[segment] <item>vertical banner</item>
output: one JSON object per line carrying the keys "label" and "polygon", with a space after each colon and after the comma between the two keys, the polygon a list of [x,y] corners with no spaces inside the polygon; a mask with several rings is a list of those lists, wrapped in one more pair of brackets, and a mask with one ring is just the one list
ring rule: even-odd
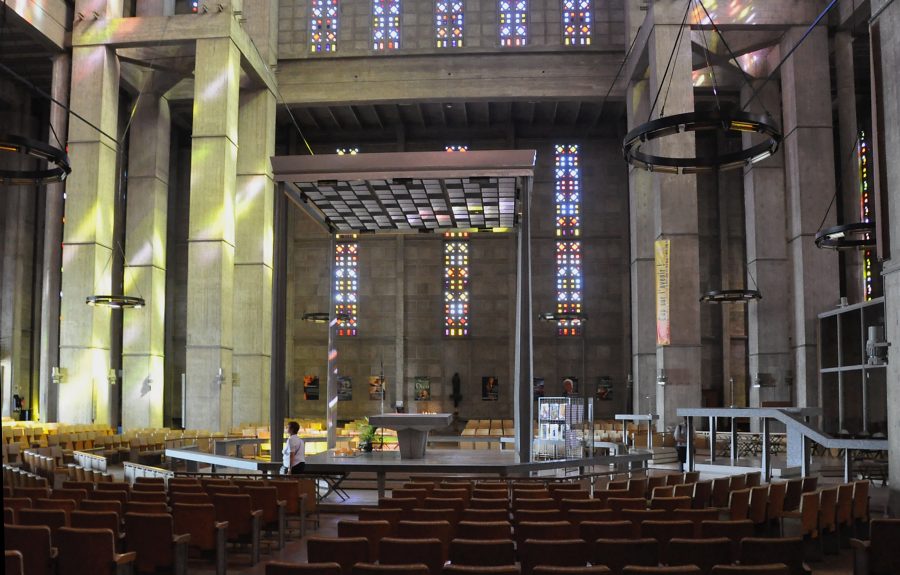
{"label": "vertical banner", "polygon": [[671,341],[669,308],[670,310],[670,276],[670,240],[656,240],[655,245],[655,278],[657,345],[669,345]]}

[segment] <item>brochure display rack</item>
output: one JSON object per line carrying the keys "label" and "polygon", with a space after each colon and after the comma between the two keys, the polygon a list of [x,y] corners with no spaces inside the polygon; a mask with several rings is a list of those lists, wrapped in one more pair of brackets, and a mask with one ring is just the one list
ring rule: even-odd
{"label": "brochure display rack", "polygon": [[538,426],[534,452],[539,459],[571,459],[583,457],[581,437],[582,429],[585,419],[584,398],[577,396],[551,397],[538,398]]}

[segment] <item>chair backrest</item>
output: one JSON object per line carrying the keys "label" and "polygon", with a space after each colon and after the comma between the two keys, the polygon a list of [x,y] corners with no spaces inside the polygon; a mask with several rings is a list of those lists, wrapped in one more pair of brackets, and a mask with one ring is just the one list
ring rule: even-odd
{"label": "chair backrest", "polygon": [[15,524],[16,522],[15,513],[14,509],[8,507],[4,507],[3,512],[4,510],[4,524]]}
{"label": "chair backrest", "polygon": [[443,554],[442,556],[445,562],[449,549],[449,544],[452,537],[452,525],[447,521],[406,521],[402,520],[397,524],[396,534],[396,538],[405,539],[438,539],[442,542]]}
{"label": "chair backrest", "polygon": [[59,529],[56,545],[58,549],[57,567],[59,573],[70,575],[114,575],[113,562],[115,554],[115,542],[113,532],[107,529],[81,529],[64,527]]}
{"label": "chair backrest", "polygon": [[591,563],[595,565],[605,565],[614,573],[621,573],[625,565],[638,565],[655,566],[659,564],[658,545],[657,540],[650,538],[629,540],[621,539],[597,539],[594,543]]}
{"label": "chair backrest", "polygon": [[33,507],[33,502],[30,498],[24,497],[12,497],[10,498],[4,498],[3,501],[4,508],[12,509],[14,514],[14,522],[18,522],[19,511],[23,509],[29,509]]}
{"label": "chair backrest", "polygon": [[122,491],[128,493],[131,491],[129,483],[119,482],[102,482],[95,485],[95,490],[102,491]]}
{"label": "chair backrest", "polygon": [[142,502],[130,501],[126,504],[125,509],[126,513],[130,512],[137,513],[147,513],[156,514],[169,512],[165,502]]}
{"label": "chair backrest", "polygon": [[578,525],[580,538],[590,543],[599,539],[634,539],[638,538],[637,534],[631,521],[623,520],[617,521],[585,521]]}
{"label": "chair backrest", "polygon": [[870,572],[874,574],[895,574],[900,573],[900,554],[897,550],[897,546],[900,541],[900,519],[888,519],[873,519],[870,523],[870,537],[869,560]]}
{"label": "chair backrest", "polygon": [[850,526],[852,519],[853,497],[853,483],[839,485],[838,490],[838,496],[836,506],[836,521],[839,526]]}
{"label": "chair backrest", "polygon": [[462,521],[457,525],[457,532],[458,536],[468,539],[486,540],[506,540],[511,539],[512,533],[511,524],[507,521],[476,522]]}
{"label": "chair backrest", "polygon": [[50,497],[50,489],[46,487],[13,487],[14,496],[17,498],[27,497],[33,500],[40,499],[45,499]]}
{"label": "chair backrest", "polygon": [[48,526],[28,525],[5,525],[3,535],[5,548],[9,550],[17,550],[22,554],[24,574],[33,575],[53,575],[54,571],[51,553],[51,530]]}
{"label": "chair backrest", "polygon": [[390,524],[393,531],[403,515],[403,511],[399,509],[387,508],[361,508],[358,513],[358,519],[361,521],[371,521],[382,520],[386,521]]}
{"label": "chair backrest", "polygon": [[[352,575],[429,575],[430,571],[427,565],[419,563],[404,565],[387,565],[371,563],[357,563],[352,570]],[[446,567],[448,570],[451,566]]]}
{"label": "chair backrest", "polygon": [[343,575],[349,575],[354,564],[373,560],[369,556],[369,541],[363,537],[342,538],[310,536],[307,540],[307,553],[308,561],[313,563],[326,562],[335,562],[339,564]]}
{"label": "chair backrest", "polygon": [[692,501],[690,496],[674,496],[672,497],[663,497],[655,498],[650,501],[650,508],[668,511],[672,511],[678,509],[690,509]]}
{"label": "chair backrest", "polygon": [[4,573],[15,575],[24,575],[24,559],[22,553],[16,550],[5,550],[4,569]]}
{"label": "chair backrest", "polygon": [[508,491],[505,488],[501,490],[499,489],[488,489],[476,488],[472,491],[471,498],[474,499],[508,499],[509,495]]}
{"label": "chair backrest", "polygon": [[706,538],[727,537],[732,543],[732,561],[736,561],[740,555],[741,543],[743,539],[753,536],[755,532],[753,522],[749,520],[731,521],[702,521],[701,526],[701,537]]}
{"label": "chair backrest", "polygon": [[761,474],[760,470],[755,472],[749,472],[745,474],[746,481],[745,484],[748,488],[756,487],[761,485]]}
{"label": "chair backrest", "polygon": [[558,521],[566,520],[564,513],[558,509],[518,509],[513,512],[513,519],[514,523],[519,523],[523,521],[537,522]]}
{"label": "chair backrest", "polygon": [[582,567],[560,566],[553,566],[544,565],[533,568],[533,575],[592,575],[596,574],[601,575],[606,575],[612,573],[606,565],[595,565]]}
{"label": "chair backrest", "polygon": [[252,487],[244,487],[243,492],[250,495],[253,509],[260,509],[263,511],[262,520],[265,525],[270,525],[278,522],[279,512],[278,513],[279,506],[278,493],[276,487],[266,486],[254,486]]}
{"label": "chair backrest", "polygon": [[635,529],[636,537],[639,536],[640,528],[641,523],[647,520],[663,520],[667,518],[668,512],[661,509],[655,509],[651,510],[645,509],[624,509],[618,513],[619,519],[631,521]]}
{"label": "chair backrest", "polygon": [[661,562],[668,563],[668,545],[670,540],[674,538],[689,539],[693,537],[694,533],[694,524],[690,521],[664,521],[648,520],[641,524],[640,532],[642,538],[652,538],[656,539],[659,545],[659,554]]}
{"label": "chair backrest", "polygon": [[435,538],[418,539],[383,538],[381,544],[379,562],[384,565],[398,565],[421,564],[426,565],[432,575],[439,574],[444,563],[444,556],[443,545],[440,540]]}
{"label": "chair backrest", "polygon": [[56,535],[59,529],[63,527],[67,527],[69,523],[68,515],[64,510],[54,509],[32,509],[26,508],[19,511],[18,523],[22,525],[43,525],[48,526],[51,530],[51,538],[55,546]]}
{"label": "chair backrest", "polygon": [[648,490],[648,477],[642,477],[640,478],[635,478],[629,479],[627,485],[628,497],[636,498],[637,497],[646,497]]}
{"label": "chair backrest", "polygon": [[654,487],[651,493],[651,499],[662,498],[669,498],[674,497],[674,485],[668,485],[662,486]]}
{"label": "chair backrest", "polygon": [[82,481],[68,480],[64,480],[61,486],[65,489],[78,489],[87,491],[89,493],[95,490],[95,484],[92,482]]}
{"label": "chair backrest", "polygon": [[594,498],[600,501],[604,507],[608,507],[608,500],[611,498],[632,498],[626,489],[618,490],[598,490],[600,489],[594,491]]}
{"label": "chair backrest", "polygon": [[297,481],[283,480],[270,480],[265,485],[275,487],[277,494],[277,499],[285,501],[285,513],[290,516],[297,515],[300,511],[300,505],[301,495],[300,486]]}
{"label": "chair backrest", "polygon": [[647,503],[645,499],[641,498],[624,498],[612,497],[607,500],[608,507],[613,510],[618,518],[620,512],[624,509],[637,509],[639,510],[646,509]]}
{"label": "chair backrest", "polygon": [[122,503],[118,501],[94,500],[90,499],[86,499],[81,502],[80,510],[89,511],[100,511],[115,512],[117,515],[121,516],[124,510]]}
{"label": "chair backrest", "polygon": [[818,476],[809,476],[802,478],[802,492],[805,493],[813,492],[817,490],[818,480]]}
{"label": "chair backrest", "polygon": [[341,567],[337,562],[315,563],[292,563],[277,561],[271,561],[266,564],[265,575],[341,575]]}
{"label": "chair backrest", "polygon": [[565,512],[576,509],[583,510],[601,510],[606,508],[604,503],[596,499],[586,498],[588,499],[572,499],[565,497],[558,500],[559,508]]}
{"label": "chair backrest", "polygon": [[59,488],[52,491],[50,495],[50,499],[55,499],[72,500],[76,502],[76,506],[80,505],[81,501],[87,498],[88,493],[87,490],[81,489],[75,489]]}
{"label": "chair backrest", "polygon": [[861,480],[853,483],[853,502],[852,515],[854,520],[859,521],[868,521],[869,517],[869,480]]}
{"label": "chair backrest", "polygon": [[566,514],[566,519],[574,525],[578,525],[586,521],[610,521],[614,520],[614,512],[610,509],[570,509]]}
{"label": "chair backrest", "polygon": [[662,486],[666,486],[668,481],[668,475],[655,475],[647,477],[647,481],[645,493],[641,496],[649,496],[652,492],[654,488]]}
{"label": "chair backrest", "polygon": [[683,473],[684,477],[683,482],[686,484],[692,484],[698,482],[700,477],[700,471],[689,471]]}
{"label": "chair backrest", "polygon": [[101,490],[96,490],[89,494],[89,498],[93,500],[118,501],[124,508],[128,501],[128,493],[124,491],[118,490],[105,491]]}
{"label": "chair backrest", "polygon": [[683,483],[684,479],[683,473],[670,473],[666,475],[666,485],[670,486],[674,486]]}
{"label": "chair backrest", "polygon": [[411,489],[402,488],[398,489],[392,489],[391,494],[392,498],[398,498],[403,499],[412,498],[416,499],[417,505],[421,505],[424,501],[425,498],[429,496],[429,491],[422,489]]}
{"label": "chair backrest", "polygon": [[774,564],[756,565],[718,565],[713,567],[712,571],[712,575],[790,575],[790,571],[788,567],[781,563],[772,563]]}
{"label": "chair backrest", "polygon": [[172,510],[175,532],[179,534],[191,534],[189,545],[202,550],[216,550],[215,528],[216,524],[216,514],[215,507],[212,503],[202,504],[174,503]]}
{"label": "chair backrest", "polygon": [[476,539],[462,539],[458,538],[452,540],[450,544],[449,559],[452,564],[460,565],[483,566],[514,565],[516,560],[514,544],[511,539],[488,540]]}
{"label": "chair backrest", "polygon": [[379,557],[379,545],[382,538],[391,536],[393,528],[389,522],[384,520],[368,521],[340,520],[337,525],[337,532],[339,537],[344,538],[348,538],[363,537],[367,539],[369,546],[369,557],[373,559]]}
{"label": "chair backrest", "polygon": [[824,532],[833,532],[837,529],[836,516],[836,512],[838,492],[838,487],[824,488],[819,491],[819,519],[818,517],[819,528]]}
{"label": "chair backrest", "polygon": [[747,488],[746,482],[746,475],[742,474],[740,475],[734,475],[729,478],[729,491],[734,491],[743,490]]}
{"label": "chair backrest", "polygon": [[577,567],[586,566],[590,556],[589,548],[585,541],[581,539],[555,540],[544,540],[526,539],[520,551],[522,575],[531,575],[535,567],[540,565]]}
{"label": "chair backrest", "polygon": [[669,541],[667,552],[667,564],[672,565],[697,565],[704,575],[710,574],[714,565],[731,563],[731,541],[726,537],[706,539],[696,539],[674,538]]}
{"label": "chair backrest", "polygon": [[801,575],[805,572],[803,560],[804,556],[803,539],[799,537],[789,538],[763,538],[747,537],[741,542],[740,561],[741,565],[751,565],[777,563],[782,563],[788,566],[792,575]]}
{"label": "chair backrest", "polygon": [[213,498],[213,504],[215,508],[217,521],[228,521],[227,533],[229,542],[248,536],[252,534],[253,525],[252,514],[253,510],[250,496],[245,494],[215,494]]}
{"label": "chair backrest", "polygon": [[379,498],[378,503],[378,507],[383,508],[387,508],[400,509],[404,511],[409,511],[419,505],[415,498]]}
{"label": "chair backrest", "polygon": [[165,478],[161,477],[150,477],[143,476],[139,477],[136,477],[132,488],[136,485],[165,485]]}
{"label": "chair backrest", "polygon": [[769,521],[776,520],[783,516],[787,484],[783,482],[768,484],[768,500],[766,514]]}
{"label": "chair backrest", "polygon": [[819,498],[818,492],[806,492],[801,494],[800,514],[801,534],[813,537],[818,536]]}
{"label": "chair backrest", "polygon": [[512,508],[514,511],[521,510],[555,510],[559,509],[559,505],[557,501],[549,496],[544,498],[527,498],[515,500],[513,502]]}
{"label": "chair backrest", "polygon": [[177,492],[172,492],[169,497],[172,504],[180,503],[195,504],[212,504],[212,497],[204,492],[195,493]]}
{"label": "chair backrest", "polygon": [[219,494],[238,494],[242,493],[240,486],[235,485],[227,484],[229,485],[221,484],[210,484],[205,487],[206,492],[211,496]]}
{"label": "chair backrest", "polygon": [[429,493],[437,487],[433,482],[413,481],[402,484],[402,489],[423,489]]}
{"label": "chair backrest", "polygon": [[768,494],[769,490],[768,486],[757,486],[750,489],[748,517],[754,524],[759,525],[765,523],[767,518]]}
{"label": "chair backrest", "polygon": [[719,477],[712,480],[712,484],[711,503],[713,507],[722,508],[726,507],[728,503],[728,499],[730,479],[729,477]]}
{"label": "chair backrest", "polygon": [[515,538],[518,548],[526,539],[549,540],[561,540],[574,539],[578,538],[578,529],[570,523],[566,521],[544,522],[532,522],[524,521],[517,524],[515,532]]}
{"label": "chair backrest", "polygon": [[700,568],[695,565],[675,566],[642,566],[628,565],[622,571],[623,575],[693,575],[702,573]]}
{"label": "chair backrest", "polygon": [[440,487],[432,490],[428,495],[428,497],[436,498],[457,499],[461,499],[467,502],[471,497],[471,490],[467,488],[448,488]]}
{"label": "chair backrest", "polygon": [[803,481],[801,477],[796,479],[791,479],[787,481],[783,509],[786,511],[793,511],[799,508],[802,492],[803,494]]}
{"label": "chair backrest", "polygon": [[710,503],[712,491],[712,481],[698,481],[694,483],[694,487],[692,499],[692,507],[696,509],[702,509],[708,507]]}
{"label": "chair backrest", "polygon": [[189,483],[185,484],[179,483],[177,484],[171,484],[168,489],[168,494],[183,493],[207,493],[203,486],[198,483]]}
{"label": "chair backrest", "polygon": [[559,502],[564,499],[583,500],[591,500],[591,494],[589,490],[581,489],[556,489],[551,492],[551,497]]}
{"label": "chair backrest", "polygon": [[469,500],[469,509],[493,509],[495,510],[500,509],[505,510],[509,508],[510,504],[508,499],[504,498],[474,498]]}
{"label": "chair backrest", "polygon": [[694,483],[683,483],[674,486],[674,497],[688,497],[690,500],[693,496],[694,488]]}
{"label": "chair backrest", "polygon": [[172,541],[174,534],[174,524],[172,516],[168,514],[155,514],[126,512],[125,519],[126,545],[128,550],[137,552],[136,567],[138,571],[154,571],[160,567],[170,567],[174,566],[175,555]]}
{"label": "chair backrest", "polygon": [[747,519],[749,514],[750,489],[731,490],[729,497],[729,517],[732,521]]}
{"label": "chair backrest", "polygon": [[[167,503],[168,497],[165,491],[146,491],[138,490],[136,491],[132,491],[129,503],[133,502],[152,503]],[[147,485],[155,486],[155,484],[144,484]]]}
{"label": "chair backrest", "polygon": [[70,517],[70,526],[74,528],[85,529],[108,529],[118,535],[120,531],[120,518],[119,514],[112,511],[89,511],[79,510],[72,513]]}
{"label": "chair backrest", "polygon": [[487,522],[504,521],[504,522],[509,520],[509,514],[507,510],[503,509],[474,509],[470,508],[464,510],[460,516],[460,521]]}

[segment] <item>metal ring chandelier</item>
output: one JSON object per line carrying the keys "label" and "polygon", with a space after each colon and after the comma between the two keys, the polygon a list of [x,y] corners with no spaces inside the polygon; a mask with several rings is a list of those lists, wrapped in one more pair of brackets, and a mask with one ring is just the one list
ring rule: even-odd
{"label": "metal ring chandelier", "polygon": [[876,233],[875,224],[870,222],[857,222],[831,227],[817,233],[815,239],[815,243],[818,248],[824,249],[847,250],[851,249],[872,248],[876,246]]}
{"label": "metal ring chandelier", "polygon": [[730,289],[728,290],[713,290],[705,293],[700,297],[700,302],[707,303],[744,303],[763,298],[758,290],[740,289]]}
{"label": "metal ring chandelier", "polygon": [[538,319],[542,321],[578,321],[583,322],[588,320],[587,314],[575,312],[543,312],[538,314]]}
{"label": "metal ring chandelier", "polygon": [[86,298],[86,304],[92,306],[106,306],[115,309],[124,309],[128,308],[137,309],[144,307],[146,301],[140,297],[117,295],[93,295]]}
{"label": "metal ring chandelier", "polygon": [[[623,142],[624,157],[629,164],[649,171],[676,174],[689,174],[736,169],[763,160],[776,152],[783,138],[782,134],[768,116],[738,111],[708,111],[679,114],[661,117],[638,126],[627,134]],[[728,132],[751,132],[766,136],[766,140],[741,151],[712,155],[700,155],[692,157],[675,157],[652,154],[641,151],[642,144],[684,132],[713,131]]]}
{"label": "metal ring chandelier", "polygon": [[64,151],[39,141],[16,135],[2,135],[0,139],[0,152],[22,154],[38,160],[47,161],[55,166],[46,169],[20,170],[0,169],[0,184],[15,185],[43,185],[62,181],[72,172],[67,155]]}

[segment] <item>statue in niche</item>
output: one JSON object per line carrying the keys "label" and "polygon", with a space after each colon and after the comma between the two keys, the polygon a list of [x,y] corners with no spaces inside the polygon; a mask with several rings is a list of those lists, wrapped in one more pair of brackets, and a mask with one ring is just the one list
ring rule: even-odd
{"label": "statue in niche", "polygon": [[451,381],[452,385],[452,392],[450,397],[454,402],[454,408],[458,408],[460,402],[462,398],[461,391],[461,381],[458,373],[454,373]]}

